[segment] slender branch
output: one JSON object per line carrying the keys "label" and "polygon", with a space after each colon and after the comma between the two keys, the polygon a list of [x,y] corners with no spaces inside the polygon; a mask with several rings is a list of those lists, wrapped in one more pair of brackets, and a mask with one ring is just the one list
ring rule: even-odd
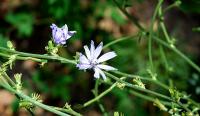
{"label": "slender branch", "polygon": [[186,111],[191,112],[191,110],[184,105],[179,101],[178,102],[177,101],[178,105],[185,109]]}
{"label": "slender branch", "polygon": [[125,37],[122,37],[110,42],[111,43],[106,44],[103,48],[104,49],[108,48],[108,47],[117,43],[128,39],[135,38],[139,35],[138,34],[134,35]]}
{"label": "slender branch", "polygon": [[75,116],[83,116],[81,114],[76,112],[72,109],[71,108],[67,109],[58,107],[52,107],[55,109],[59,111],[60,111],[71,114]]}
{"label": "slender branch", "polygon": [[[30,57],[28,57],[16,56],[16,59],[19,60],[31,60],[37,62],[47,62],[47,60],[41,59]],[[10,58],[11,55],[3,53],[0,52],[0,56],[7,57],[5,58]]]}
{"label": "slender branch", "polygon": [[181,1],[177,0],[179,1],[176,1],[172,4],[168,6],[167,5],[167,9],[166,7],[163,12],[165,13],[166,12],[171,9],[175,7],[178,7],[181,3]]}
{"label": "slender branch", "polygon": [[147,93],[154,95],[167,100],[171,101],[173,100],[169,97],[159,93],[146,89],[145,89],[135,86],[134,85],[124,81],[113,75],[107,72],[104,72],[105,74],[118,82],[123,83],[128,87],[133,88],[133,89],[141,91]]}
{"label": "slender branch", "polygon": [[[181,57],[189,64],[200,73],[200,67],[197,65],[185,55],[180,51],[176,48],[172,46],[171,46],[167,43],[158,37],[154,35],[153,34],[153,39],[154,39],[159,43],[170,49],[180,56]],[[121,42],[127,39],[123,39],[120,41],[116,41],[115,44],[119,42]],[[131,35],[130,38],[128,39],[131,39]],[[112,43],[111,45],[113,45]]]}
{"label": "slender branch", "polygon": [[133,16],[130,15],[124,8],[120,7],[120,4],[115,0],[113,0],[116,5],[120,10],[120,11],[124,13],[128,18],[129,19],[141,30],[144,31],[145,30],[140,24],[137,18]]}
{"label": "slender branch", "polygon": [[32,110],[28,109],[26,109],[30,114],[31,116],[35,116],[34,112]]}
{"label": "slender branch", "polygon": [[[98,91],[99,81],[101,80],[97,79],[95,82],[95,85],[93,93],[94,93],[95,99],[98,95]],[[98,105],[100,109],[105,116],[107,116],[107,112],[106,114],[105,109],[103,106],[100,102],[100,100],[97,100]]]}
{"label": "slender branch", "polygon": [[7,81],[9,84],[10,85],[13,87],[15,86],[15,84],[8,75],[4,72],[2,72],[2,77],[3,75],[2,79],[4,77]]}
{"label": "slender branch", "polygon": [[[130,93],[136,96],[144,99],[152,102],[155,102],[155,98],[150,97],[142,94],[138,92],[131,90],[129,90]],[[167,106],[171,106],[171,103],[169,102],[164,101],[160,100],[159,100],[162,104]],[[177,103],[176,106],[178,106]]]}
{"label": "slender branch", "polygon": [[17,91],[10,87],[0,83],[2,87],[13,93],[17,95],[25,100],[26,100],[34,104],[35,105],[40,107],[46,110],[61,116],[70,116],[67,114],[54,109],[47,105],[45,105],[39,102],[34,100],[30,97],[21,93],[17,92]]}
{"label": "slender branch", "polygon": [[5,79],[4,79],[2,75],[0,75],[0,85],[4,85],[10,87],[11,87]]}
{"label": "slender branch", "polygon": [[114,83],[113,85],[103,92],[97,96],[93,99],[92,99],[85,103],[84,104],[83,106],[86,107],[96,101],[97,101],[108,93],[115,87],[117,83]]}
{"label": "slender branch", "polygon": [[153,36],[153,37],[157,42],[170,49],[180,56],[182,58],[195,69],[200,73],[200,67],[197,65],[185,55],[176,48],[177,47],[171,46],[164,41],[157,37],[158,36]]}
{"label": "slender branch", "polygon": [[152,54],[152,42],[153,28],[156,17],[158,13],[159,8],[160,8],[163,1],[164,0],[159,0],[158,5],[157,3],[156,8],[154,12],[153,17],[151,21],[149,33],[148,40],[148,52],[150,65],[150,69],[154,74],[155,72],[153,71],[155,71],[153,63]]}
{"label": "slender branch", "polygon": [[159,45],[160,53],[162,59],[165,66],[165,68],[168,72],[169,71],[169,67],[167,59],[162,45]]}
{"label": "slender branch", "polygon": [[23,57],[27,57],[31,58],[29,57],[41,59],[52,60],[57,60],[63,63],[66,63],[75,64],[77,63],[73,60],[70,60],[59,56],[55,56],[44,54],[43,55],[39,54],[35,54],[22,52],[11,50],[6,48],[0,47],[0,51],[7,52],[14,54],[16,54]]}
{"label": "slender branch", "polygon": [[169,36],[166,28],[164,22],[164,17],[162,12],[162,8],[160,7],[158,11],[158,12],[160,19],[160,26],[166,39],[169,44],[171,44],[171,40],[170,36]]}
{"label": "slender branch", "polygon": [[167,90],[169,90],[169,87],[166,85],[162,83],[157,80],[156,80],[149,78],[145,78],[138,75],[134,75],[125,73],[118,71],[111,71],[114,72],[116,74],[120,75],[131,78],[140,78],[140,79],[148,81],[156,84],[162,87]]}

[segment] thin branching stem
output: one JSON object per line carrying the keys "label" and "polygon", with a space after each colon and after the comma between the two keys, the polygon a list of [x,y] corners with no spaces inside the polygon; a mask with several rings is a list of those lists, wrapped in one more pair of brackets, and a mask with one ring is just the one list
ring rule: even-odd
{"label": "thin branching stem", "polygon": [[71,114],[75,116],[83,116],[81,114],[74,111],[73,109],[69,108],[68,109],[64,108],[56,107],[52,106],[52,108],[54,108],[56,110],[60,111]]}
{"label": "thin branching stem", "polygon": [[104,49],[108,48],[110,46],[122,41],[129,39],[138,37],[138,34],[131,36],[122,37],[110,42],[111,43],[106,44],[103,48]]}
{"label": "thin branching stem", "polygon": [[1,86],[7,90],[17,95],[21,98],[23,98],[23,99],[28,101],[39,107],[40,107],[46,110],[61,116],[70,116],[67,114],[54,109],[47,105],[43,104],[39,102],[24,94],[19,92],[12,88],[13,87],[7,86],[5,85],[0,83],[1,85],[0,86]]}
{"label": "thin branching stem", "polygon": [[[98,96],[98,90],[100,78],[99,80],[98,78],[95,82],[95,86],[93,91],[95,98]],[[105,116],[107,116],[107,114],[103,105],[103,104],[100,103],[100,100],[97,100],[97,103],[100,109]]]}
{"label": "thin branching stem", "polygon": [[14,54],[24,57],[35,58],[49,60],[57,60],[63,63],[77,64],[76,63],[74,60],[70,60],[59,56],[54,56],[46,54],[41,55],[43,54],[35,54],[22,52],[11,50],[6,48],[0,47],[0,51],[4,52],[8,52]]}
{"label": "thin branching stem", "polygon": [[116,74],[130,78],[139,78],[139,79],[148,81],[156,84],[160,86],[161,87],[162,87],[167,90],[170,88],[166,85],[157,80],[156,80],[149,78],[142,77],[138,75],[129,74],[118,71],[111,71],[114,72]]}
{"label": "thin branching stem", "polygon": [[83,106],[86,107],[93,103],[93,102],[97,101],[108,93],[115,87],[116,87],[116,84],[118,83],[115,83],[106,90],[97,96],[93,99],[92,99],[85,103],[84,104]]}
{"label": "thin branching stem", "polygon": [[[136,96],[144,99],[151,102],[155,102],[156,99],[152,97],[148,96],[145,95],[140,93],[133,90],[129,90],[130,93]],[[171,106],[171,102],[167,102],[162,100],[159,100],[162,104],[167,106]],[[178,106],[177,104],[176,106]]]}
{"label": "thin branching stem", "polygon": [[144,29],[141,24],[140,24],[138,20],[135,16],[131,16],[126,10],[126,9],[121,7],[119,3],[115,0],[113,0],[113,1],[120,10],[120,11],[126,15],[138,28],[139,29],[144,31]]}
{"label": "thin branching stem", "polygon": [[168,44],[167,43],[156,36],[153,36],[153,37],[157,42],[170,49],[180,56],[182,58],[195,69],[200,73],[200,67],[197,65],[185,55],[174,46],[172,46]]}
{"label": "thin branching stem", "polygon": [[107,76],[111,78],[120,83],[122,83],[126,85],[126,86],[131,88],[135,90],[141,91],[146,93],[154,95],[167,100],[171,101],[173,100],[169,97],[159,93],[146,89],[145,89],[135,86],[134,85],[124,81],[113,75],[107,72],[104,72]]}
{"label": "thin branching stem", "polygon": [[[30,57],[28,57],[16,56],[16,59],[19,60],[31,60],[37,62],[45,62],[46,64],[47,60],[41,59]],[[7,57],[5,58],[10,58],[11,55],[9,54],[4,53],[0,52],[0,56]]]}
{"label": "thin branching stem", "polygon": [[2,72],[2,77],[3,75],[2,79],[4,77],[9,84],[10,85],[13,87],[15,86],[15,84],[11,79],[6,73],[7,72]]}
{"label": "thin branching stem", "polygon": [[154,75],[155,71],[153,62],[152,53],[152,41],[153,29],[154,25],[158,12],[159,8],[160,8],[163,1],[164,0],[159,0],[158,4],[157,4],[154,12],[153,17],[151,21],[149,32],[148,41],[148,53],[150,65],[150,69]]}

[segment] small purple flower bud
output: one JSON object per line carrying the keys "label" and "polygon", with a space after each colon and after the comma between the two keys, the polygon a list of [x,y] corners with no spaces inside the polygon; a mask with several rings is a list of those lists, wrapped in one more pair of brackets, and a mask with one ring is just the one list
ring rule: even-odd
{"label": "small purple flower bud", "polygon": [[61,28],[58,27],[54,24],[53,23],[50,27],[52,30],[52,35],[54,42],[58,45],[62,45],[66,44],[66,40],[67,40],[71,37],[77,32],[75,31],[68,31],[68,28],[66,24]]}

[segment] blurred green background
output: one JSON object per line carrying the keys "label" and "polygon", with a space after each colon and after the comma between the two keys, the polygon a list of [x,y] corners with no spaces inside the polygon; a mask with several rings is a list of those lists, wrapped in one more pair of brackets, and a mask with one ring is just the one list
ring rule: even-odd
{"label": "blurred green background", "polygon": [[[59,54],[64,57],[71,59],[75,56],[76,52],[83,52],[83,45],[90,43],[90,40],[94,40],[96,45],[102,41],[105,44],[124,36],[133,35],[139,31],[136,26],[121,13],[112,0],[28,0],[0,0],[0,46],[5,47],[8,40],[12,41],[18,51],[42,54],[47,53],[44,49],[51,37],[51,30],[49,26],[54,23],[60,27],[66,23],[70,30],[76,30],[77,34],[67,41],[67,47],[60,48]],[[62,64],[55,62],[50,62],[41,67],[38,63],[30,61],[17,61],[13,69],[9,73],[11,76],[15,73],[23,73],[23,84],[26,91],[40,93],[43,99],[45,104],[53,105],[62,107],[67,102],[76,108],[75,110],[85,115],[92,116],[102,115],[101,111],[96,103],[84,109],[76,109],[77,104],[82,104],[94,97],[91,91],[94,87],[95,80],[92,71],[85,72],[77,70],[75,66]],[[200,15],[200,2],[197,0],[182,0],[182,5],[178,8],[173,8],[165,14],[165,23],[171,35],[176,38],[178,48],[196,63],[200,66],[200,39],[199,32],[192,31],[192,29],[199,26]],[[170,50],[164,48],[168,62],[169,67],[166,68],[165,63],[162,58],[159,47],[156,44],[153,48],[153,57],[159,79],[166,83],[171,79],[173,80],[175,85],[179,90],[187,92],[193,98],[198,101],[200,96],[200,85],[199,74],[182,59]],[[105,51],[115,50],[118,55],[116,58],[109,62],[113,66],[124,72],[149,77],[147,70],[148,66],[148,59],[146,39],[138,37],[118,43],[106,49]],[[100,100],[105,107],[106,111],[111,115],[115,111],[121,112],[126,116],[143,116],[168,115],[152,105],[152,103],[132,95],[126,90],[115,89]],[[149,1],[145,0],[126,0],[130,6],[128,9],[129,13],[137,17],[144,27],[148,29],[154,8],[157,2],[156,0]],[[8,94],[12,98],[10,103],[4,104],[0,102],[0,114],[9,115],[9,114],[18,115],[26,114],[26,112],[20,111],[17,107],[17,100]],[[164,93],[161,89],[154,85],[150,84],[144,82],[149,89]],[[163,8],[175,2],[173,0],[165,0]],[[37,110],[38,115],[52,115],[42,110]],[[4,90],[0,90],[0,99],[6,99]],[[100,92],[109,87],[103,84],[99,86]],[[6,59],[0,57],[1,62],[6,61]],[[5,107],[2,105],[8,105],[12,103],[11,107]]]}

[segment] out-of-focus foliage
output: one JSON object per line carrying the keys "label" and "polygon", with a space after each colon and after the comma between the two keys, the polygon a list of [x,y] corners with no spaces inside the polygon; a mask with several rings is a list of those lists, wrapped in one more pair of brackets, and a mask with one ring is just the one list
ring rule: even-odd
{"label": "out-of-focus foliage", "polygon": [[14,13],[10,12],[6,14],[5,19],[6,21],[12,25],[13,25],[13,27],[17,29],[18,33],[18,34],[20,37],[25,36],[26,36],[26,37],[31,35],[32,33],[33,28],[34,18],[30,13],[24,13],[22,12],[18,13]]}
{"label": "out-of-focus foliage", "polygon": [[[67,24],[69,29],[76,30],[77,34],[67,42],[67,47],[62,48],[59,52],[63,57],[73,58],[69,56],[75,56],[76,51],[83,51],[82,46],[90,43],[90,40],[95,40],[96,44],[102,41],[106,44],[122,36],[137,34],[137,29],[117,8],[111,0],[98,0],[94,1],[90,0],[38,0],[28,3],[23,0],[19,0],[19,5],[12,9],[7,9],[5,14],[1,12],[3,17],[0,17],[0,44],[1,47],[6,47],[7,40],[12,40],[17,47],[16,50],[26,51],[43,54],[46,53],[45,48],[51,38],[51,31],[49,27],[51,23],[55,23],[59,25]],[[25,62],[19,61],[20,65],[15,65],[15,71],[24,73],[27,82],[23,84],[28,88],[42,94],[47,102],[52,105],[60,105],[66,102],[80,104],[94,97],[91,91],[94,87],[94,80],[92,73],[75,70],[75,67],[62,65],[55,63],[46,64],[42,67],[38,64],[30,62]],[[195,98],[199,98],[200,93],[199,84],[200,80],[198,79],[199,75],[195,73],[183,59],[167,49],[164,49],[167,60],[168,67],[166,67],[166,63],[162,56],[159,46],[153,46],[153,56],[156,71],[158,75],[157,79],[167,83],[171,80],[174,82],[176,87],[182,90],[185,90]],[[112,65],[120,70],[128,73],[137,74],[142,76],[149,77],[149,74],[147,70],[148,65],[147,47],[146,38],[134,38],[122,42],[105,49],[105,51],[113,50],[117,52],[118,57],[111,61]],[[139,98],[129,94],[129,93],[116,88],[111,93],[107,95],[107,103],[103,99],[102,102],[104,104],[107,111],[115,111],[122,112],[125,116],[140,115],[140,116],[155,115],[160,113],[156,108]],[[182,0],[181,9],[184,11],[190,13],[200,13],[199,2],[198,0]],[[131,10],[131,5],[135,2],[134,6],[142,7],[143,9],[147,9],[146,13],[151,13],[148,9],[148,4],[153,4],[143,0],[128,0],[127,6],[129,6],[131,15],[136,15],[135,10]],[[87,109],[94,110],[97,114],[101,114],[97,105],[93,105]],[[161,89],[149,84],[147,87],[157,91],[164,92]],[[107,86],[101,86],[100,91],[106,90]],[[183,49],[181,39],[178,43],[180,48]],[[144,25],[148,25],[150,18],[144,22]],[[195,58],[191,53],[191,58],[195,60]],[[82,112],[87,114],[89,112],[80,110]],[[190,92],[190,88],[196,89]],[[141,13],[139,18],[143,18]],[[152,10],[153,5],[150,5]]]}
{"label": "out-of-focus foliage", "polygon": [[1,43],[0,41],[0,46],[5,47],[7,47],[7,44],[8,38],[3,36],[4,35],[0,34],[0,39]]}
{"label": "out-of-focus foliage", "polygon": [[199,5],[200,7],[200,1],[198,0],[181,0],[182,4],[181,5],[181,9],[186,12],[191,13],[196,13],[200,14],[200,10]]}

